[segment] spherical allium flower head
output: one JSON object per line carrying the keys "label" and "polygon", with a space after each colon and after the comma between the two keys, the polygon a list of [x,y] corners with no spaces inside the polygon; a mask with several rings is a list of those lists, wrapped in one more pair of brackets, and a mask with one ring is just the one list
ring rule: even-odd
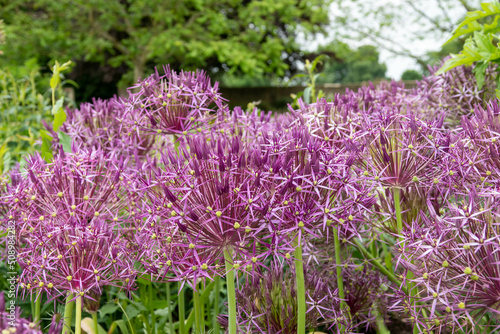
{"label": "spherical allium flower head", "polygon": [[[42,334],[43,332],[39,329],[38,325],[26,319],[21,317],[21,309],[13,304],[5,300],[5,294],[2,290],[0,293],[0,329],[2,334],[10,334],[14,333],[19,334]],[[51,325],[46,332],[48,334],[60,334],[63,326],[60,315],[55,314],[52,319]]]}
{"label": "spherical allium flower head", "polygon": [[[152,172],[145,181],[148,186],[148,196],[156,211],[151,213],[163,219],[169,219],[175,222],[181,232],[201,249],[207,248],[217,258],[221,258],[224,250],[234,249],[236,257],[245,263],[241,265],[252,264],[250,255],[266,226],[265,220],[272,196],[267,179],[269,173],[259,173],[255,167],[267,156],[262,152],[244,147],[237,137],[230,141],[222,136],[208,142],[204,136],[193,136],[189,141],[189,151],[185,145],[180,146],[181,154],[168,150],[162,153],[161,162],[152,168]],[[262,249],[263,258],[267,249]]]}
{"label": "spherical allium flower head", "polygon": [[82,295],[106,285],[119,285],[129,288],[132,284],[134,275],[131,258],[128,249],[130,244],[125,239],[121,224],[125,217],[129,218],[133,213],[133,205],[136,194],[126,188],[129,184],[121,170],[125,162],[109,160],[101,151],[80,151],[57,154],[52,163],[46,163],[38,154],[30,157],[26,166],[26,179],[21,183],[21,187],[13,188],[6,197],[13,203],[9,213],[15,223],[18,252],[18,261],[23,269],[22,278],[25,293],[38,295],[43,291],[55,297],[68,291]]}
{"label": "spherical allium flower head", "polygon": [[126,113],[127,109],[127,104],[123,99],[115,97],[108,100],[93,99],[91,103],[82,103],[78,109],[73,110],[67,109],[67,119],[62,126],[61,130],[69,135],[76,144],[85,148],[98,149],[116,158],[124,156],[142,158],[152,149],[154,142],[154,136],[145,133],[139,130],[137,126],[130,126],[130,119],[131,115]]}
{"label": "spherical allium flower head", "polygon": [[[418,292],[413,303],[408,302],[405,310],[416,319],[420,319],[418,325],[421,330],[430,330],[446,327],[464,331],[498,327],[497,315],[500,303],[500,281],[499,272],[500,236],[498,232],[500,224],[499,199],[482,199],[473,194],[464,202],[459,202],[450,206],[444,216],[421,217],[419,224],[415,224],[407,233],[406,241],[398,261],[403,268],[413,273],[413,281]],[[425,307],[428,316],[422,318],[422,311]],[[489,316],[491,321],[483,321]]]}
{"label": "spherical allium flower head", "polygon": [[329,227],[342,225],[351,226],[356,231],[355,225],[362,220],[363,213],[373,205],[373,198],[369,193],[369,188],[361,183],[356,183],[351,168],[355,158],[353,154],[346,149],[346,145],[329,146],[323,141],[311,136],[307,130],[303,128],[292,131],[284,137],[289,141],[283,143],[278,151],[272,150],[269,159],[272,163],[275,172],[273,178],[276,190],[276,203],[272,210],[272,225],[274,233],[278,236],[276,240],[284,244],[301,239],[303,235],[318,236],[319,231],[330,231]]}
{"label": "spherical allium flower head", "polygon": [[496,65],[491,66],[487,69],[483,86],[479,88],[474,71],[474,67],[458,66],[440,75],[435,74],[441,66],[440,64],[430,68],[431,74],[419,82],[416,90],[411,100],[414,103],[422,110],[421,114],[425,117],[425,113],[438,117],[443,116],[447,117],[446,122],[452,124],[457,124],[461,116],[473,113],[476,105],[483,105],[495,96],[496,80]]}
{"label": "spherical allium flower head", "polygon": [[[222,267],[217,264],[218,257],[213,256],[217,254],[213,249],[199,244],[196,239],[192,239],[177,224],[178,219],[175,217],[161,218],[155,215],[151,215],[146,218],[144,223],[137,231],[135,235],[137,244],[139,245],[137,260],[143,265],[145,274],[150,276],[151,280],[156,281],[185,281],[194,288],[198,279],[208,278],[212,278],[217,275],[223,275]],[[146,209],[149,212],[157,211],[162,212],[161,208]]]}
{"label": "spherical allium flower head", "polygon": [[437,129],[418,120],[413,115],[405,116],[397,114],[388,113],[380,123],[367,138],[369,157],[366,157],[366,167],[373,170],[381,184],[389,188],[405,188],[417,185],[430,188],[436,180],[440,179],[439,161],[448,147],[448,138]]}
{"label": "spherical allium flower head", "polygon": [[212,85],[208,76],[203,71],[191,72],[178,72],[171,70],[169,66],[164,66],[164,74],[160,74],[156,68],[154,74],[130,88],[140,90],[130,95],[127,101],[128,105],[127,111],[132,119],[132,124],[142,130],[155,133],[174,134],[182,134],[196,128],[207,126],[207,122],[214,117],[214,113],[226,109],[225,102],[218,90],[218,83]]}
{"label": "spherical allium flower head", "polygon": [[[236,293],[237,304],[238,326],[250,332],[269,333],[280,333],[287,334],[297,333],[297,302],[296,287],[293,269],[276,260],[275,259],[267,270],[251,277],[241,287]],[[338,319],[338,308],[332,308],[333,303],[338,306],[339,302],[329,289],[326,278],[317,272],[306,268],[305,273],[306,303],[307,303],[306,324],[307,330],[314,330],[334,319]],[[221,323],[225,327],[228,318],[219,317]]]}
{"label": "spherical allium flower head", "polygon": [[42,222],[49,219],[59,219],[66,222],[85,226],[94,220],[101,219],[112,221],[123,214],[123,209],[131,205],[134,195],[122,171],[125,161],[114,161],[100,151],[90,150],[78,150],[74,153],[58,154],[51,163],[47,163],[38,155],[31,156],[25,168],[27,176],[21,192],[17,189],[8,195],[8,199],[13,202],[10,213],[17,219],[16,226],[22,235]]}
{"label": "spherical allium flower head", "polygon": [[462,117],[462,127],[463,131],[459,137],[460,141],[454,151],[456,164],[468,176],[462,181],[470,187],[475,187],[477,191],[485,194],[498,192],[500,188],[500,113],[500,108],[498,100],[489,103],[485,108],[476,105],[474,118]]}
{"label": "spherical allium flower head", "polygon": [[135,273],[133,266],[133,258],[128,254],[127,241],[119,233],[120,225],[100,219],[95,219],[83,226],[74,222],[48,218],[33,228],[31,232],[25,234],[24,242],[18,251],[18,262],[23,270],[20,279],[23,295],[28,294],[38,295],[43,292],[53,297],[65,296],[68,292],[97,303],[101,294],[103,286],[117,286],[121,288],[130,289],[134,281]]}

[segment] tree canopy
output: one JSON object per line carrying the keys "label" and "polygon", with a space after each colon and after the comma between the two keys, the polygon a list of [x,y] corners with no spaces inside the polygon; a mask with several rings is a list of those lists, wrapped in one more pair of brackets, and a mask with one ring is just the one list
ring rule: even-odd
{"label": "tree canopy", "polygon": [[97,63],[107,70],[102,76],[108,75],[127,85],[151,71],[154,66],[169,63],[174,68],[190,69],[204,68],[212,75],[224,73],[239,73],[251,75],[264,75],[270,73],[281,76],[294,71],[297,62],[303,55],[297,40],[298,34],[310,34],[323,33],[328,22],[328,9],[332,0],[182,0],[63,0],[59,1],[45,0],[11,0],[1,2],[0,17],[5,21],[6,42],[1,49],[5,52],[0,61],[7,63],[15,63],[22,59],[37,57],[42,63],[55,58],[62,60],[71,59],[78,64],[84,62]]}
{"label": "tree canopy", "polygon": [[337,41],[318,48],[317,53],[329,55],[324,62],[323,67],[320,71],[324,74],[318,78],[318,83],[353,83],[369,81],[373,81],[379,79],[384,79],[387,69],[386,65],[379,62],[379,53],[376,47],[369,45],[363,45],[355,50],[345,43]]}

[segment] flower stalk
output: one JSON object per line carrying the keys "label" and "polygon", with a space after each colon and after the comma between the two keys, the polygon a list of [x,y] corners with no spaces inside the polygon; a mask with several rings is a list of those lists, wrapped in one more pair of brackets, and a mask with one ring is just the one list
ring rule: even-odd
{"label": "flower stalk", "polygon": [[297,334],[305,334],[306,330],[306,308],[305,287],[305,283],[303,263],[302,248],[299,235],[296,239],[296,244],[294,256],[295,257],[294,261],[296,273],[297,295]]}
{"label": "flower stalk", "polygon": [[228,297],[228,309],[229,319],[228,334],[237,334],[236,309],[236,298],[235,281],[234,268],[229,250],[225,249],[224,252],[226,272],[227,291]]}

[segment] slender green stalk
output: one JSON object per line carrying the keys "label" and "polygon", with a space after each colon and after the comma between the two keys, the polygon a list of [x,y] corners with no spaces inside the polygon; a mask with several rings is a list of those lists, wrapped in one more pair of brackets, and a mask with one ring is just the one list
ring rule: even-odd
{"label": "slender green stalk", "polygon": [[73,313],[74,301],[71,301],[73,297],[72,294],[68,294],[66,301],[64,313],[64,323],[63,334],[68,333],[71,331],[71,327],[72,317]]}
{"label": "slender green stalk", "polygon": [[169,308],[168,319],[169,324],[169,328],[170,334],[174,334],[174,329],[172,316],[171,299],[170,282],[168,282],[167,281],[166,286],[167,304]]}
{"label": "slender green stalk", "polygon": [[371,245],[370,243],[371,252],[374,257],[377,257],[378,254],[376,246],[376,241],[375,236],[372,240]]}
{"label": "slender green stalk", "polygon": [[406,288],[407,287],[401,286],[401,281],[398,280],[395,275],[382,265],[378,260],[379,259],[374,258],[370,252],[368,252],[360,241],[356,239],[354,239],[354,243],[355,243],[357,247],[366,258],[370,259],[370,263],[373,265],[392,282],[397,285],[400,286],[402,290],[406,293],[408,293],[408,292]]}
{"label": "slender green stalk", "polygon": [[156,318],[154,310],[154,306],[153,295],[154,289],[152,281],[151,284],[150,283],[148,291],[149,293],[149,311],[151,315],[151,333],[154,334],[155,334],[156,330],[155,328],[156,322]]}
{"label": "slender green stalk", "polygon": [[404,240],[404,238],[402,235],[403,228],[401,211],[400,200],[400,189],[398,188],[393,188],[393,193],[395,210],[396,216],[397,228],[397,232],[400,236],[400,241]]}
{"label": "slender green stalk", "polygon": [[297,235],[295,253],[294,252],[295,259],[296,280],[297,286],[297,302],[298,306],[297,313],[297,334],[305,334],[306,326],[306,308],[305,287],[305,283],[301,244],[298,236]]}
{"label": "slender green stalk", "polygon": [[[338,289],[339,297],[342,301],[341,302],[341,309],[347,312],[349,316],[349,320],[351,317],[349,307],[345,301],[345,297],[343,281],[342,270],[342,264],[340,244],[338,233],[338,229],[333,226],[335,255],[336,265],[337,285]],[[340,325],[340,333],[344,332],[344,328]]]}
{"label": "slender green stalk", "polygon": [[99,327],[98,323],[97,312],[91,312],[93,320],[95,333],[98,334],[99,334]]}
{"label": "slender green stalk", "polygon": [[219,334],[220,332],[220,325],[217,319],[217,317],[219,314],[219,305],[220,285],[220,280],[219,276],[215,276],[214,280],[215,288],[214,294],[213,317],[212,322],[213,334]]}
{"label": "slender green stalk", "polygon": [[195,333],[203,333],[204,329],[203,320],[203,314],[202,307],[200,299],[200,285],[196,283],[195,287],[197,288],[193,291],[194,313]]}
{"label": "slender green stalk", "polygon": [[[404,242],[404,237],[402,234],[403,229],[401,212],[400,201],[400,189],[396,188],[393,189],[395,210],[397,222],[397,231],[400,236],[399,238],[400,242],[403,242]],[[410,296],[414,296],[416,292],[414,290],[413,285],[410,281],[409,283],[407,283],[407,288],[409,292]],[[410,271],[408,271],[406,276],[408,281],[409,281],[413,278],[413,273]],[[413,331],[414,329],[414,333],[418,333],[418,329],[416,325],[415,325]],[[400,247],[404,247],[404,244],[402,243]]]}
{"label": "slender green stalk", "polygon": [[35,304],[33,298],[35,297],[32,295],[30,295],[30,299],[31,313],[32,314],[34,315],[35,313]]}
{"label": "slender green stalk", "polygon": [[224,252],[226,271],[227,292],[228,298],[228,311],[229,319],[228,334],[237,334],[236,319],[236,299],[235,282],[235,278],[232,261],[231,255],[227,249],[225,249]]}
{"label": "slender green stalk", "polygon": [[183,287],[182,289],[182,283],[180,282],[178,283],[179,289],[178,301],[179,317],[179,334],[187,334],[187,333],[185,329],[185,291]]}
{"label": "slender green stalk", "polygon": [[383,317],[381,316],[379,307],[375,302],[373,306],[375,315],[376,317],[377,333],[380,334],[390,334],[390,332],[386,326]]}
{"label": "slender green stalk", "polygon": [[383,251],[385,255],[385,264],[391,273],[395,273],[394,272],[392,265],[392,255],[389,251],[384,241],[381,242],[381,243]]}
{"label": "slender green stalk", "polygon": [[35,313],[34,320],[35,324],[39,324],[41,317],[41,308],[42,294],[40,291],[40,294],[36,297],[35,306]]}
{"label": "slender green stalk", "polygon": [[[200,299],[200,310],[201,318],[200,316],[201,333],[204,333],[205,331],[205,301]],[[200,290],[202,285],[200,282]]]}
{"label": "slender green stalk", "polygon": [[78,296],[76,300],[76,306],[75,325],[75,334],[81,334],[81,326],[82,308],[82,300],[81,296]]}
{"label": "slender green stalk", "polygon": [[[201,304],[206,303],[207,300],[214,286],[214,282],[212,282],[206,286],[203,292],[200,296],[200,300]],[[191,310],[191,311],[186,319],[185,324],[186,331],[189,332],[193,324],[194,320],[194,310]]]}
{"label": "slender green stalk", "polygon": [[195,333],[202,333],[202,319],[201,308],[200,297],[199,288],[198,284],[195,285],[195,289],[193,292],[194,305],[195,315]]}

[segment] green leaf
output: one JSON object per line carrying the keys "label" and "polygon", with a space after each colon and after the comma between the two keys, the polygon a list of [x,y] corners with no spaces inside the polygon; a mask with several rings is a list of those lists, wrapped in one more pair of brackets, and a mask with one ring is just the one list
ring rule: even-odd
{"label": "green leaf", "polygon": [[60,97],[62,98],[58,99],[52,108],[52,114],[55,115],[63,106],[64,101],[64,97]]}
{"label": "green leaf", "polygon": [[61,144],[63,148],[64,152],[71,152],[71,148],[72,140],[70,136],[65,133],[61,131],[59,131],[58,134],[59,141]]}
{"label": "green leaf", "polygon": [[125,321],[123,320],[118,320],[113,323],[114,324],[115,322],[118,327],[119,327],[122,334],[128,334],[130,333],[127,327],[127,325]]}
{"label": "green leaf", "polygon": [[126,312],[129,319],[132,319],[136,317],[140,312],[134,305],[130,304],[125,308],[125,312]]}
{"label": "green leaf", "polygon": [[488,68],[489,63],[487,62],[482,62],[484,63],[480,63],[476,64],[473,70],[473,72],[475,75],[476,80],[478,89],[482,89],[484,82],[487,68]]}
{"label": "green leaf", "polygon": [[312,87],[310,86],[309,86],[304,89],[304,91],[303,98],[305,103],[308,104],[310,103]]}
{"label": "green leaf", "polygon": [[44,160],[48,162],[49,162],[53,159],[52,146],[52,141],[53,139],[51,135],[45,130],[41,130],[40,132],[42,139],[41,155]]}
{"label": "green leaf", "polygon": [[11,153],[12,152],[8,151],[3,155],[3,173],[4,173],[8,172],[10,168],[11,158],[12,158]]}
{"label": "green leaf", "polygon": [[113,303],[108,303],[99,309],[100,317],[103,318],[106,316],[106,315],[115,313],[119,308],[119,307],[117,304]]}
{"label": "green leaf", "polygon": [[151,280],[144,279],[144,278],[139,277],[136,279],[137,283],[138,283],[146,285],[151,285]]}
{"label": "green leaf", "polygon": [[[82,318],[81,325],[82,330],[88,334],[96,334],[95,332],[95,326],[92,318],[88,317],[87,317],[83,319]],[[98,323],[98,332],[97,334],[107,334],[106,330],[101,326]]]}
{"label": "green leaf", "polygon": [[66,114],[62,107],[56,113],[54,116],[53,127],[54,131],[58,131],[62,124],[65,122],[66,118]]}

